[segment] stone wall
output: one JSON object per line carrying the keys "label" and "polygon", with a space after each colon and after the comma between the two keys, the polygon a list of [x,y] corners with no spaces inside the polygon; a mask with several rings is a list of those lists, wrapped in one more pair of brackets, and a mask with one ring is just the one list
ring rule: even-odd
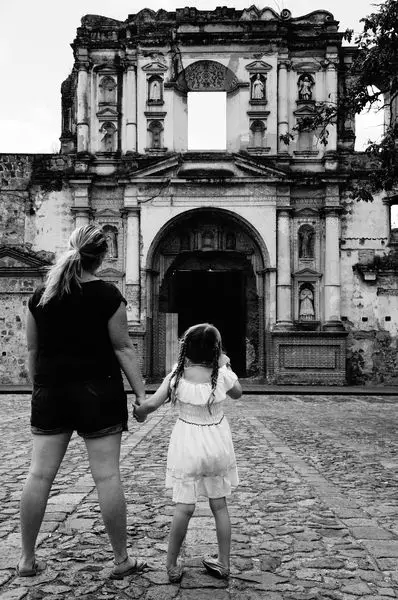
{"label": "stone wall", "polygon": [[379,384],[398,384],[398,260],[394,269],[394,258],[384,267],[385,257],[394,257],[394,248],[388,245],[388,207],[383,202],[382,195],[377,195],[372,203],[360,202],[344,197],[342,201],[344,209],[341,222],[341,279],[342,283],[341,306],[341,315],[346,329],[349,333],[347,339],[347,378],[349,383],[356,384],[366,383]]}

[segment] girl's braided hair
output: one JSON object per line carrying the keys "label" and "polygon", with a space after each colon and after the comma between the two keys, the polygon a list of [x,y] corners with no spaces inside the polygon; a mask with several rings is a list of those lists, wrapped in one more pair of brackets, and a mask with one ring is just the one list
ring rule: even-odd
{"label": "girl's braided hair", "polygon": [[178,391],[178,385],[184,371],[186,360],[189,359],[192,363],[201,365],[212,369],[211,378],[211,392],[207,404],[210,413],[211,411],[211,406],[214,401],[219,369],[219,359],[221,352],[221,337],[219,331],[212,325],[208,323],[202,323],[191,327],[185,332],[181,341],[180,349],[177,364],[169,379],[168,401],[176,404]]}

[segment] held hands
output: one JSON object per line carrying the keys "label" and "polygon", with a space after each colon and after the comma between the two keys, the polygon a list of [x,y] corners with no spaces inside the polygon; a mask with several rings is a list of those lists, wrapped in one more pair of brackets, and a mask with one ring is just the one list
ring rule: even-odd
{"label": "held hands", "polygon": [[145,421],[147,416],[146,411],[143,409],[142,404],[145,400],[145,394],[141,394],[143,395],[137,395],[135,401],[132,406],[133,406],[133,416],[137,422],[141,423]]}

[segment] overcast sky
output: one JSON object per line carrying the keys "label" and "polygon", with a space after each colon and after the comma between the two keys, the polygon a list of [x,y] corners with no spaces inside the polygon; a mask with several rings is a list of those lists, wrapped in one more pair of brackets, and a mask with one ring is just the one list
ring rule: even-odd
{"label": "overcast sky", "polygon": [[[98,14],[122,20],[144,8],[174,10],[188,5],[195,6],[200,10],[213,9],[218,5],[225,5],[239,9],[247,7],[252,3],[239,0],[221,0],[217,2],[202,0],[180,2],[167,0],[71,0],[64,2],[56,0],[0,0],[0,20],[1,24],[0,47],[0,61],[2,80],[0,106],[0,153],[31,152],[58,152],[61,121],[61,107],[60,86],[73,67],[73,55],[70,45],[74,38],[82,16],[86,14]],[[295,17],[320,9],[330,10],[340,22],[340,29],[353,28],[356,32],[361,30],[359,19],[374,10],[374,2],[367,0],[271,0],[257,3],[258,8],[269,6],[279,11],[287,7]],[[378,136],[374,118],[369,129],[365,129],[361,122],[357,132],[361,142]]]}

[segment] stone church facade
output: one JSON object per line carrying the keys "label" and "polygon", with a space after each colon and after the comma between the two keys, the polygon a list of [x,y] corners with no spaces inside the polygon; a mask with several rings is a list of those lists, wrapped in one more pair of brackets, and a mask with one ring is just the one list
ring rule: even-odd
{"label": "stone church facade", "polygon": [[[65,250],[72,228],[92,221],[105,229],[110,249],[98,276],[117,285],[126,297],[130,332],[147,379],[160,379],[174,362],[181,333],[194,322],[211,321],[221,330],[227,351],[239,376],[279,383],[343,384],[347,381],[397,382],[398,278],[393,256],[397,241],[390,217],[398,197],[379,195],[372,204],[354,202],[344,190],[349,177],[368,168],[363,155],[354,153],[355,123],[351,120],[331,126],[326,147],[318,143],[315,133],[306,130],[288,141],[288,135],[299,120],[313,112],[316,101],[334,102],[350,83],[346,72],[355,50],[342,47],[342,35],[332,14],[322,9],[294,19],[289,10],[216,8],[213,12],[184,7],[173,12],[144,10],[121,21],[93,15],[84,16],[73,43],[74,69],[62,86],[62,126],[60,155],[0,155],[0,330],[1,334],[0,383],[27,383],[24,331],[28,297],[56,256]],[[189,92],[225,92],[227,129],[225,151],[188,151],[187,101]]]}

